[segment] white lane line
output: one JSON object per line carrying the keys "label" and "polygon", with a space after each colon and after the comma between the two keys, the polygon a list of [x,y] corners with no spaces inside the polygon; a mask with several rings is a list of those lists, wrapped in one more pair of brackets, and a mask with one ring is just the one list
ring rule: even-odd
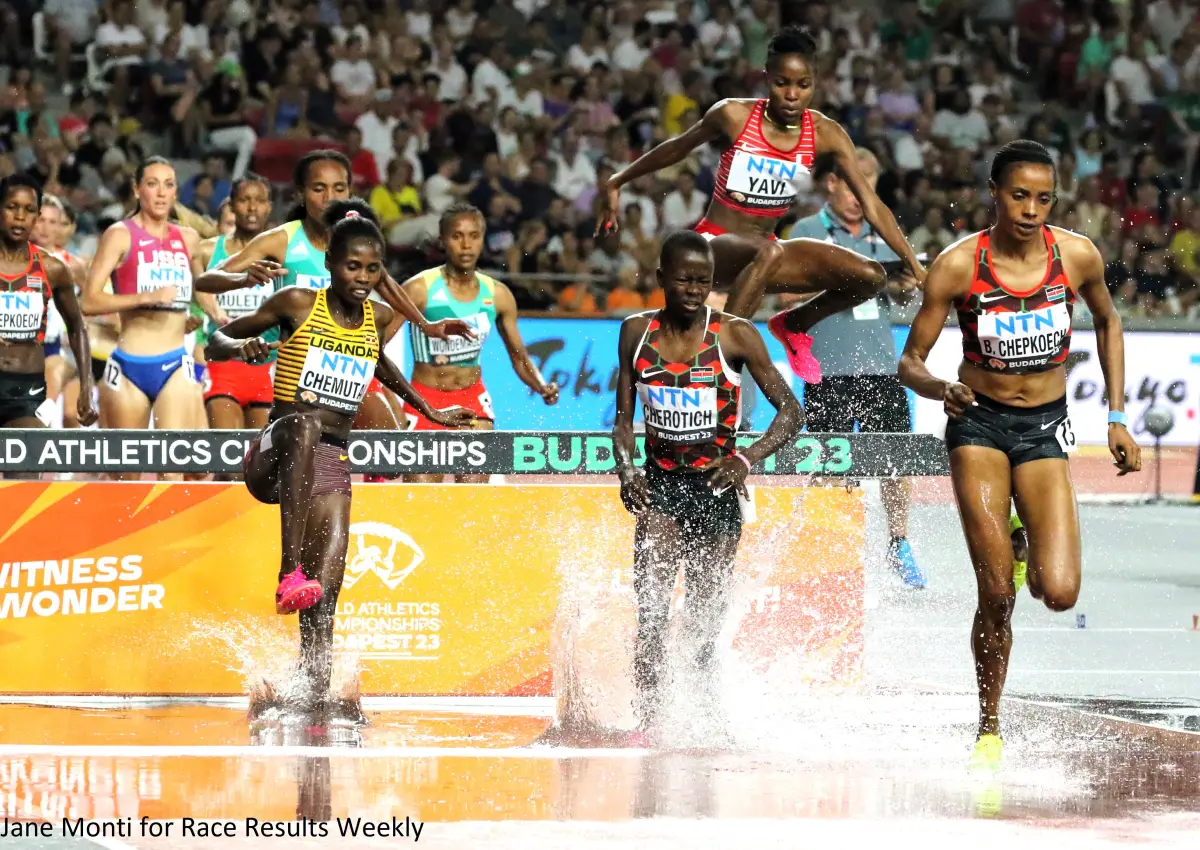
{"label": "white lane line", "polygon": [[419,747],[365,748],[230,745],[218,746],[185,745],[177,746],[145,745],[38,745],[0,744],[0,757],[21,756],[101,757],[130,758],[207,757],[222,758],[245,757],[323,757],[360,759],[383,758],[483,758],[564,760],[578,758],[632,759],[646,756],[650,750],[639,748],[580,748],[529,746],[505,748],[465,747]]}
{"label": "white lane line", "polygon": [[[1082,668],[1048,669],[1009,668],[1007,675],[1122,675],[1143,676],[1147,675],[1172,676],[1200,676],[1200,670],[1152,670],[1130,669],[1098,669]],[[889,672],[917,674],[946,672],[957,673],[970,668],[966,663],[961,667],[926,667],[909,669],[889,667]]]}
{"label": "white lane line", "polygon": [[[1089,627],[1078,628],[1067,626],[1020,626],[1011,628],[1014,633],[1113,633],[1118,634],[1141,633],[1180,633],[1193,634],[1200,638],[1200,630],[1195,630],[1190,627]],[[867,632],[890,633],[961,633],[970,629],[969,622],[961,626],[867,626]]]}

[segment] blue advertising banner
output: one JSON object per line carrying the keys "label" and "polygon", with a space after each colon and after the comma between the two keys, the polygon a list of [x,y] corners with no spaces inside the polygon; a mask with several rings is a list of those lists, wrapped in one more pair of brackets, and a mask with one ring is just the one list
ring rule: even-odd
{"label": "blue advertising banner", "polygon": [[[531,431],[605,431],[613,425],[620,319],[574,319],[520,318],[519,329],[534,362],[548,381],[556,381],[561,389],[558,405],[549,408],[519,381],[510,363],[503,344],[496,333],[491,334],[482,352],[483,378],[492,398],[498,429]],[[759,432],[766,430],[775,411],[746,376],[743,404],[748,418],[747,430]],[[764,322],[757,325],[775,365],[798,394],[803,390],[788,366],[782,345],[769,334]],[[898,353],[902,349],[909,328],[894,328]],[[411,350],[406,342],[404,356],[411,363]]]}

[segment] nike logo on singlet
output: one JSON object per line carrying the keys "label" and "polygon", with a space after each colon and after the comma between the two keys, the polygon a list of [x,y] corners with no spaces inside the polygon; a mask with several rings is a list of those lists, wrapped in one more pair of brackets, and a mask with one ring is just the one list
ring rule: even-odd
{"label": "nike logo on singlet", "polygon": [[1007,297],[1005,293],[1002,292],[998,294],[986,296],[980,295],[978,299],[980,303],[987,303],[1001,300]]}

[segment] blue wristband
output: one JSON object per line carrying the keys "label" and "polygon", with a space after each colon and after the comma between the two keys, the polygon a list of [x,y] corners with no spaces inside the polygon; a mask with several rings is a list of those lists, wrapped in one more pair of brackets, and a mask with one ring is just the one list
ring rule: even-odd
{"label": "blue wristband", "polygon": [[1128,415],[1123,411],[1110,411],[1108,414],[1108,424],[1118,424],[1127,427],[1128,423]]}

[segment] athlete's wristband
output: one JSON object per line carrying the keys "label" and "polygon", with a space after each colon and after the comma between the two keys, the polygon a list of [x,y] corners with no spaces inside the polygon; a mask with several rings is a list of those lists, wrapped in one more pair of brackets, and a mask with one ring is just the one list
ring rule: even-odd
{"label": "athlete's wristband", "polygon": [[740,452],[735,452],[732,457],[736,458],[743,462],[746,466],[748,474],[752,469],[752,463]]}
{"label": "athlete's wristband", "polygon": [[1128,425],[1128,415],[1123,411],[1109,411],[1108,416],[1108,424],[1118,424],[1127,427]]}

